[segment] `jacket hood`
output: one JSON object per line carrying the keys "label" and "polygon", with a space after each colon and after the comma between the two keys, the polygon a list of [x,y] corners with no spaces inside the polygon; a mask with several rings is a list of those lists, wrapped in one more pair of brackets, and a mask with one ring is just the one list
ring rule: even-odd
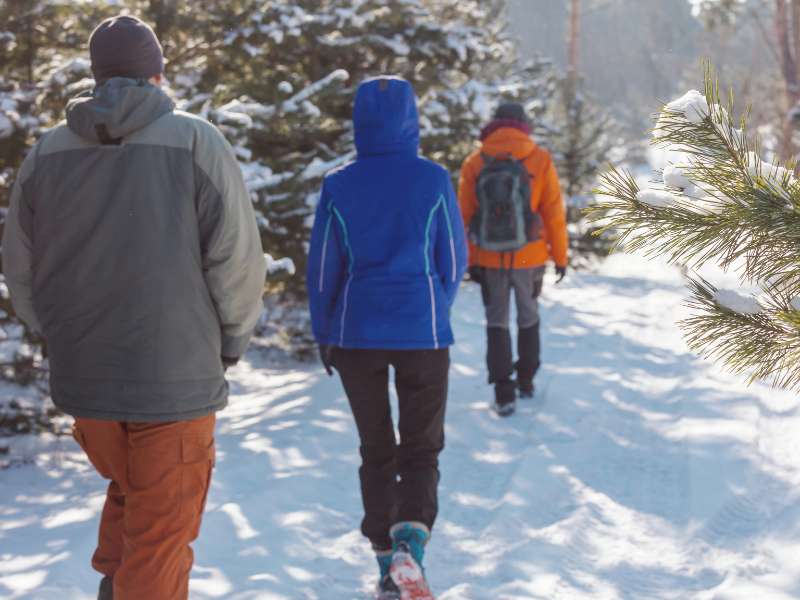
{"label": "jacket hood", "polygon": [[144,80],[137,80],[122,78],[113,78],[96,87],[92,92],[87,92],[69,101],[66,111],[67,123],[68,127],[79,136],[92,141],[106,142],[106,131],[109,139],[122,138],[148,125],[164,115],[174,110],[174,104],[162,89]]}
{"label": "jacket hood", "polygon": [[354,105],[353,116],[355,143],[359,156],[399,153],[417,153],[419,146],[419,121],[416,98],[412,87],[409,82],[397,77],[380,77],[363,82],[358,88]]}
{"label": "jacket hood", "polygon": [[491,156],[511,153],[515,159],[522,160],[528,157],[535,152],[538,147],[529,135],[515,127],[502,127],[489,134],[483,141],[481,145],[481,151]]}

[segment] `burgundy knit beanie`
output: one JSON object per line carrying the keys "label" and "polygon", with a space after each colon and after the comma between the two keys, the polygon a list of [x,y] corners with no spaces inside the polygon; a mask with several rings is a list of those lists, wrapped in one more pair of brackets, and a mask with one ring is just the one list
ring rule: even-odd
{"label": "burgundy knit beanie", "polygon": [[132,16],[116,16],[103,21],[90,36],[89,45],[92,72],[96,81],[101,83],[113,77],[124,77],[134,79],[148,79],[164,72],[164,61],[162,48],[153,30],[146,23]]}

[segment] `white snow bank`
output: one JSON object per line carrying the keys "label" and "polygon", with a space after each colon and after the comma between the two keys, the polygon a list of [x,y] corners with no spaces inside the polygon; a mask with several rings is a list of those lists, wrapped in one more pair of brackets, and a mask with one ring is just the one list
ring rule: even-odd
{"label": "white snow bank", "polygon": [[[429,582],[440,600],[494,600],[743,599],[774,600],[799,597],[800,577],[795,558],[800,552],[800,466],[797,460],[800,420],[797,396],[727,375],[689,352],[674,321],[683,317],[685,292],[678,268],[617,254],[595,273],[581,270],[556,287],[549,273],[542,298],[542,342],[547,358],[537,378],[537,399],[520,403],[516,416],[501,420],[488,411],[493,392],[486,384],[484,314],[478,286],[464,285],[451,312],[455,334],[445,449],[441,456],[440,519],[426,554]],[[378,576],[374,556],[358,528],[363,514],[358,481],[358,434],[339,380],[325,376],[318,364],[280,363],[258,346],[230,371],[230,405],[218,415],[217,464],[195,553],[190,595],[193,600],[232,600],[322,598],[337,600],[370,597]],[[0,470],[0,527],[2,534],[0,597],[42,600],[77,600],[97,597],[97,578],[90,565],[105,486],[71,437],[13,436],[10,456],[24,455],[19,467]],[[299,314],[269,310],[276,320],[302,323]],[[16,395],[0,383],[0,398]]]}
{"label": "white snow bank", "polygon": [[764,309],[755,298],[730,289],[719,289],[714,296],[714,301],[719,305],[730,310],[741,314],[750,315],[760,314]]}
{"label": "white snow bank", "polygon": [[[684,316],[685,289],[678,268],[617,254],[595,272],[581,270],[556,287],[549,273],[542,300],[542,342],[547,357],[537,379],[537,399],[520,403],[516,416],[502,420],[489,413],[492,390],[486,385],[484,313],[478,286],[464,285],[451,312],[455,334],[445,449],[441,456],[440,519],[426,554],[429,582],[440,600],[498,600],[739,599],[778,600],[798,597],[797,557],[800,552],[800,465],[797,460],[800,420],[797,396],[756,383],[751,386],[690,354],[674,321]],[[339,380],[325,376],[319,365],[277,362],[259,346],[228,373],[231,385],[230,405],[218,414],[218,458],[192,570],[192,600],[232,600],[322,598],[337,600],[372,597],[378,572],[370,546],[358,531],[362,515],[358,476],[358,434]],[[14,436],[5,442],[20,466],[0,470],[1,598],[76,600],[96,597],[98,576],[90,568],[105,485],[70,436]],[[292,312],[270,311],[274,321],[294,321]],[[0,383],[0,399],[19,395]]]}

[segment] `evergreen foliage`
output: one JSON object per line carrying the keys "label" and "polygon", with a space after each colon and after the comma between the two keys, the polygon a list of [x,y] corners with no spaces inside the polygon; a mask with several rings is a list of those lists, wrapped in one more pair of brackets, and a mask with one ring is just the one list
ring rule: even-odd
{"label": "evergreen foliage", "polygon": [[[67,99],[92,87],[86,43],[93,27],[107,16],[132,13],[152,24],[165,49],[167,86],[179,108],[205,116],[221,128],[235,148],[256,208],[266,251],[282,260],[272,260],[271,290],[293,301],[304,299],[303,278],[290,275],[303,272],[310,224],[323,175],[355,157],[350,117],[354,89],[365,77],[385,74],[400,75],[412,81],[420,98],[423,154],[448,166],[454,175],[500,99],[521,101],[540,122],[556,85],[550,64],[543,61],[520,65],[512,37],[507,33],[503,0],[228,0],[117,0],[0,0],[0,208],[7,206],[16,169],[38,136],[62,119]],[[38,345],[15,318],[6,292],[0,287],[0,328],[20,333],[18,342],[0,341],[0,363],[9,365],[4,375],[24,380],[37,376],[44,367]],[[35,370],[17,368],[30,363]]]}
{"label": "evergreen foliage", "polygon": [[562,81],[558,101],[554,102],[551,121],[555,127],[550,144],[562,183],[562,190],[565,200],[570,237],[571,262],[582,261],[593,255],[606,256],[614,243],[608,235],[595,235],[598,229],[586,221],[584,210],[592,201],[591,191],[597,183],[600,172],[608,162],[611,152],[619,141],[616,135],[616,125],[610,115],[597,106],[591,97],[579,87],[573,93],[569,81]]}
{"label": "evergreen foliage", "polygon": [[748,133],[746,115],[736,122],[732,94],[724,104],[717,84],[709,70],[706,76],[704,94],[692,92],[663,108],[654,131],[654,142],[675,152],[676,162],[665,169],[662,183],[643,191],[630,173],[615,169],[604,175],[598,192],[604,199],[589,209],[591,219],[603,222],[603,231],[615,231],[618,245],[699,269],[708,264],[736,272],[743,286],[757,288],[757,298],[745,292],[718,289],[698,273],[690,277],[692,317],[681,323],[691,347],[705,356],[719,360],[735,373],[748,374],[751,379],[768,379],[780,387],[800,390],[800,201],[800,185],[794,175],[795,164],[772,165],[761,158],[758,139]]}

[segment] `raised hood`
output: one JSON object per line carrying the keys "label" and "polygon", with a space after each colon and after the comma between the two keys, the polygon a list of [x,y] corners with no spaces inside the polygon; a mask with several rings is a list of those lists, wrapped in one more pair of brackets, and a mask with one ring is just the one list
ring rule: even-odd
{"label": "raised hood", "polygon": [[355,101],[353,115],[355,142],[359,156],[364,156],[397,153],[417,153],[419,146],[419,122],[416,99],[412,86],[403,79],[395,77],[380,77],[366,81],[359,86]]}
{"label": "raised hood", "polygon": [[122,78],[112,78],[94,89],[73,99],[68,103],[66,111],[68,127],[77,134],[88,140],[104,142],[102,132],[106,131],[111,139],[122,138],[148,125],[174,109],[174,104],[161,88],[145,81]]}

